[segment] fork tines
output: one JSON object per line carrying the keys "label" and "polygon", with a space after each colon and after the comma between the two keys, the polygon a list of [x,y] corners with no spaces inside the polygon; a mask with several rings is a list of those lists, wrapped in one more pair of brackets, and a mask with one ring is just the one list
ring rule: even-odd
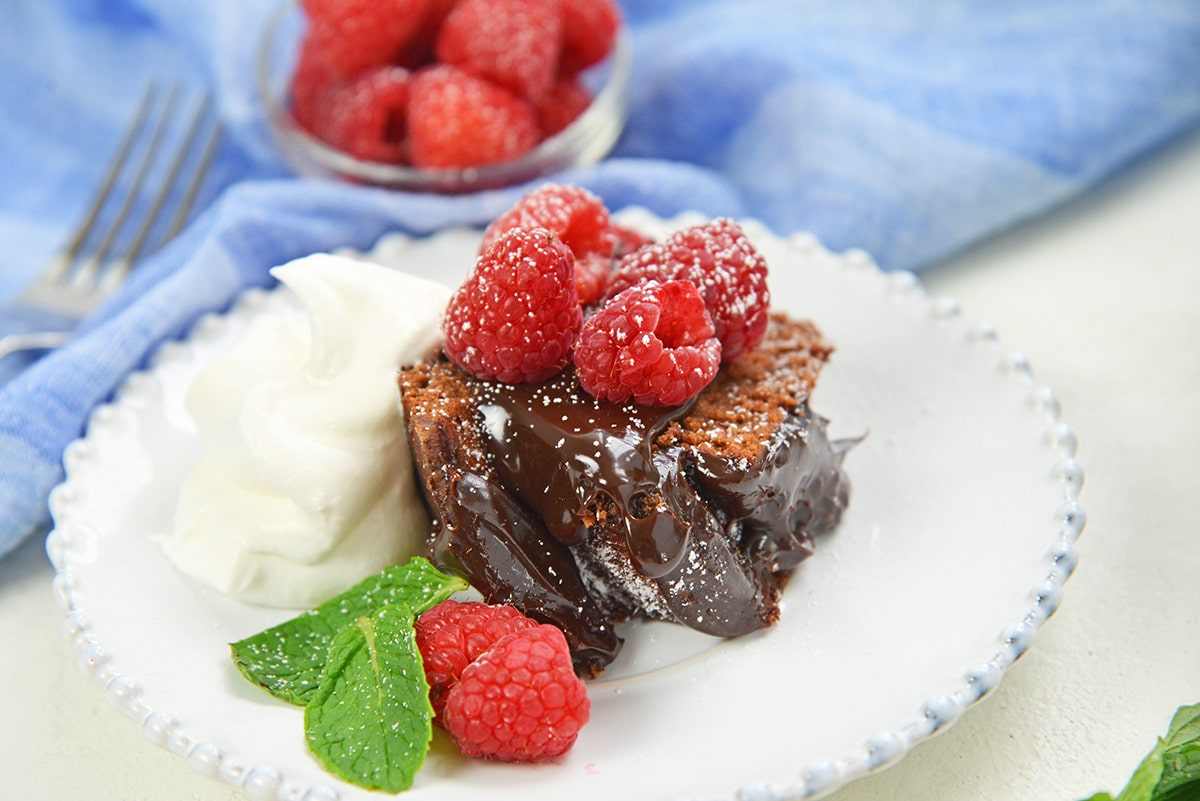
{"label": "fork tines", "polygon": [[[219,144],[221,131],[210,92],[204,91],[182,130],[176,122],[180,88],[172,84],[164,94],[153,82],[145,91],[138,110],[101,185],[78,230],[61,255],[56,266],[57,278],[84,291],[109,289],[126,275],[138,258],[173,238],[184,225]],[[172,154],[164,150],[173,138],[177,143]],[[153,196],[142,196],[147,187],[158,187]],[[173,206],[173,214],[165,216],[168,206]]]}

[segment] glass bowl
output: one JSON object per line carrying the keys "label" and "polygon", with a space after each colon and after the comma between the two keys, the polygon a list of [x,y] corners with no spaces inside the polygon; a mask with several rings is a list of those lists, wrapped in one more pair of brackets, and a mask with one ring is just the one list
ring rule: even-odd
{"label": "glass bowl", "polygon": [[631,48],[624,25],[619,31],[612,50],[605,60],[585,71],[580,78],[594,98],[588,108],[564,130],[546,139],[521,157],[504,163],[458,169],[426,169],[362,160],[331,147],[313,136],[295,121],[288,107],[288,87],[306,22],[297,4],[288,1],[273,13],[264,29],[258,55],[257,72],[258,89],[267,114],[268,125],[286,163],[302,176],[330,178],[414,192],[463,193],[524,183],[558,171],[592,165],[607,155],[620,135],[626,117]]}

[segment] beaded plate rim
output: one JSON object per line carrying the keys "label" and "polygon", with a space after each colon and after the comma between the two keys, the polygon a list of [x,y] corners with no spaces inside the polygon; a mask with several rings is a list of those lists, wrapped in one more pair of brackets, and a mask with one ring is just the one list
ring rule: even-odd
{"label": "beaded plate rim", "polygon": [[[1024,387],[1033,413],[1042,415],[1045,447],[1056,457],[1046,466],[1061,486],[1062,504],[1054,512],[1057,528],[1055,540],[1047,544],[1042,576],[1031,577],[1027,607],[1002,633],[988,655],[965,667],[956,683],[920,701],[904,724],[868,735],[854,751],[793,766],[784,778],[741,784],[719,797],[733,801],[796,801],[822,798],[853,780],[897,763],[916,744],[951,726],[963,713],[993,692],[1007,671],[1032,645],[1041,627],[1060,608],[1064,585],[1079,563],[1076,543],[1087,522],[1079,498],[1084,472],[1076,460],[1077,441],[1073,430],[1062,420],[1059,402],[1051,388],[1035,383],[1028,360],[1022,353],[1004,349],[992,325],[964,324],[970,345],[983,348],[996,367]],[[271,291],[248,290],[226,314],[210,314],[199,320],[186,341],[163,343],[147,370],[130,375],[111,402],[94,409],[86,434],[64,452],[65,480],[51,493],[50,506],[56,525],[47,537],[46,549],[56,572],[52,585],[64,614],[64,631],[76,650],[81,669],[102,687],[107,701],[140,724],[147,739],[184,759],[193,769],[238,788],[250,798],[289,801],[323,801],[346,797],[331,784],[304,787],[294,784],[278,768],[268,765],[249,766],[223,758],[219,745],[198,740],[167,710],[154,709],[143,700],[143,687],[133,675],[122,672],[120,658],[93,636],[88,615],[86,586],[81,587],[73,568],[90,557],[99,544],[73,524],[74,484],[88,464],[97,434],[147,387],[150,373],[173,361],[187,358],[188,339],[215,337],[230,320],[252,315],[280,301]],[[853,249],[837,254],[828,252],[812,234],[800,233],[783,239],[788,249],[821,255],[846,272],[872,276],[884,292],[922,306],[925,314],[941,320],[961,319],[959,305],[951,298],[927,296],[919,278],[910,272],[883,273],[866,252]],[[706,219],[693,212],[662,220],[644,209],[627,209],[616,214],[618,220],[639,229],[659,234]],[[365,254],[344,253],[369,257],[402,251],[411,238],[390,233]],[[752,239],[775,238],[762,224],[750,219],[742,223]],[[432,236],[463,236],[465,229],[452,229]]]}

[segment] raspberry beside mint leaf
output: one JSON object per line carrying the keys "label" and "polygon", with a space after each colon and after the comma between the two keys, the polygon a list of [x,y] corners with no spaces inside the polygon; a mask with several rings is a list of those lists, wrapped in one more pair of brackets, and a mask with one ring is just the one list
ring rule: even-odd
{"label": "raspberry beside mint leaf", "polygon": [[465,668],[459,680],[447,693],[444,709],[444,725],[464,755],[506,761],[539,762],[559,757],[571,748],[590,716],[590,704],[584,683],[574,673],[570,652],[564,636],[558,628],[547,623],[508,634]]}
{"label": "raspberry beside mint leaf", "polygon": [[435,722],[441,724],[446,695],[452,686],[457,683],[466,667],[505,636],[519,630],[536,626],[537,622],[527,617],[514,607],[507,605],[446,600],[420,615],[415,622],[416,642],[422,655],[426,678],[430,687],[430,700],[435,713]]}

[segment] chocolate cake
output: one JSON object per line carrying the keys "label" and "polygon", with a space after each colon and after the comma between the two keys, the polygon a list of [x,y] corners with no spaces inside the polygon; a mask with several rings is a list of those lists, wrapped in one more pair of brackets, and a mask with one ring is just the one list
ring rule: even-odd
{"label": "chocolate cake", "polygon": [[636,615],[674,621],[715,636],[732,637],[768,626],[778,619],[780,594],[794,568],[812,552],[812,536],[833,528],[847,502],[848,486],[841,469],[843,447],[827,439],[824,420],[808,410],[808,396],[831,349],[813,324],[775,314],[760,347],[723,366],[716,379],[688,404],[673,409],[598,401],[579,388],[573,369],[538,385],[508,385],[474,378],[444,358],[422,362],[400,371],[399,386],[421,488],[434,522],[426,552],[439,567],[464,574],[490,603],[510,603],[565,630],[579,672],[596,675],[615,657],[621,644],[615,624]]}

